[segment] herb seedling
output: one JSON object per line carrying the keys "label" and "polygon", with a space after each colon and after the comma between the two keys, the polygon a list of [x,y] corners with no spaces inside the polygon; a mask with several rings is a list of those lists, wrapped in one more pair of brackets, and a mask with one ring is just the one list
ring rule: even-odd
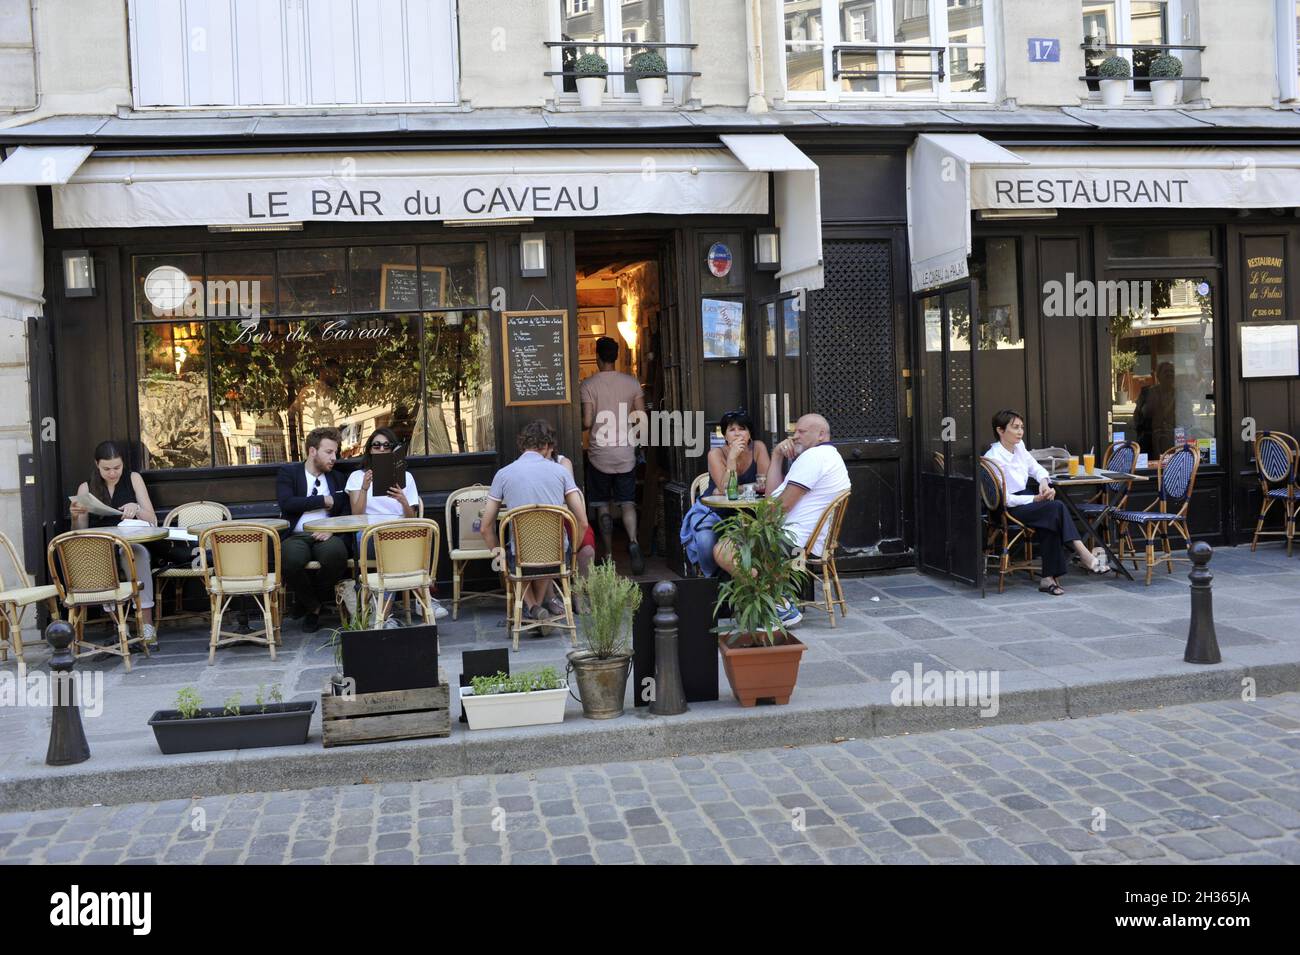
{"label": "herb seedling", "polygon": [[177,693],[176,702],[176,709],[183,719],[189,719],[197,716],[202,707],[201,697],[193,687],[184,687]]}

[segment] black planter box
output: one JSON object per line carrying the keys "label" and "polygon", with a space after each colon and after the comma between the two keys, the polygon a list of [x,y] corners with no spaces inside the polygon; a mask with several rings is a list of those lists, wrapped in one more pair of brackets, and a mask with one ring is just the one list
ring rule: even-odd
{"label": "black planter box", "polygon": [[414,627],[342,632],[342,659],[344,676],[355,680],[355,692],[359,694],[427,688],[439,686],[438,655],[438,633],[436,625],[428,624]]}
{"label": "black planter box", "polygon": [[[684,578],[671,581],[678,588],[675,609],[678,616],[678,658],[686,702],[716,701],[719,697],[718,648],[716,635],[711,631],[716,625],[714,613],[720,582],[717,578]],[[643,598],[633,626],[633,670],[635,706],[648,706],[650,701],[643,699],[644,680],[655,675],[655,642],[653,618],[657,609],[652,593],[655,582],[642,582]]]}
{"label": "black planter box", "polygon": [[304,744],[307,740],[311,719],[316,707],[316,701],[268,704],[263,713],[259,706],[242,706],[240,716],[223,715],[223,709],[218,707],[203,708],[198,716],[183,720],[178,710],[160,710],[155,712],[147,723],[153,728],[161,753],[166,754],[242,749]]}

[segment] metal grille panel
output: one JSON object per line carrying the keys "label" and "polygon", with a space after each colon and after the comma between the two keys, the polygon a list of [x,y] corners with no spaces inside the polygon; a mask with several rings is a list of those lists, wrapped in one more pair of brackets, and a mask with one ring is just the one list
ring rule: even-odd
{"label": "metal grille panel", "polygon": [[812,408],[828,417],[835,439],[899,438],[897,403],[898,397],[892,279],[892,246],[888,240],[827,240],[824,250],[825,288],[811,294],[808,332],[810,340]]}

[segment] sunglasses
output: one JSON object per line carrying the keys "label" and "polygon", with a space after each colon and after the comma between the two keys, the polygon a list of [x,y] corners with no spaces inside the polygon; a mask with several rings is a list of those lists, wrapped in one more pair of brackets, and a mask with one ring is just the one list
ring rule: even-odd
{"label": "sunglasses", "polygon": [[393,445],[385,441],[376,441],[371,443],[371,449],[391,449]]}

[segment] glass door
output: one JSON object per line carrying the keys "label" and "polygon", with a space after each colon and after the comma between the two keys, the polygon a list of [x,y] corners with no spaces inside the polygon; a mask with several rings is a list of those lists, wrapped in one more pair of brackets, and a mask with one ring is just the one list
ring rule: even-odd
{"label": "glass door", "polygon": [[920,357],[917,380],[919,441],[918,518],[918,565],[921,570],[983,587],[981,520],[977,480],[978,452],[975,440],[975,351],[972,347],[972,330],[979,327],[977,281],[970,280],[914,296],[915,327]]}
{"label": "glass door", "polygon": [[760,300],[761,359],[758,363],[758,378],[759,408],[754,418],[769,449],[793,432],[798,417],[805,412],[804,315],[795,294]]}

